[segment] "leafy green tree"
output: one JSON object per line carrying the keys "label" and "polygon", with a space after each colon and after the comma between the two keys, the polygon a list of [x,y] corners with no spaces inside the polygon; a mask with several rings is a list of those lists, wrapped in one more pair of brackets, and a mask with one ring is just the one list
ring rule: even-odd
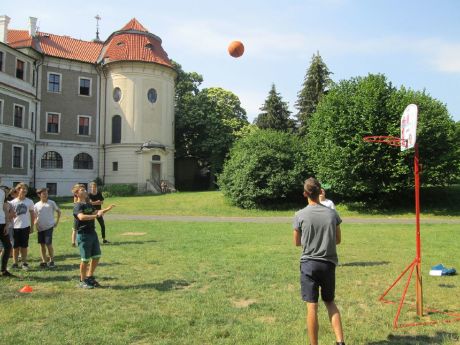
{"label": "leafy green tree", "polygon": [[319,179],[331,185],[334,192],[348,199],[389,201],[394,200],[403,192],[413,188],[413,149],[401,152],[399,148],[391,147],[386,145],[365,143],[362,137],[373,135],[385,135],[400,136],[400,118],[406,106],[411,103],[417,104],[419,108],[417,139],[420,150],[420,160],[423,165],[422,182],[427,185],[440,186],[451,182],[458,162],[455,157],[454,132],[454,123],[450,117],[444,104],[432,98],[424,92],[401,89],[397,90],[383,75],[369,75],[365,77],[360,77],[342,81],[331,89],[319,104],[316,111],[311,118],[307,140],[308,155],[314,171]]}
{"label": "leafy green tree", "polygon": [[200,90],[199,86],[203,79],[199,74],[183,72],[179,65],[175,68],[179,70],[176,91],[176,104],[175,108],[176,114],[175,128],[176,134],[175,138],[176,158],[189,157],[195,157],[199,161],[200,165],[209,169],[212,177],[222,169],[223,162],[229,150],[242,128],[248,124],[245,110],[241,106],[239,98],[231,92],[220,88],[209,88]]}
{"label": "leafy green tree", "polygon": [[264,104],[260,109],[262,111],[255,120],[255,124],[261,129],[271,129],[283,131],[292,131],[294,128],[294,122],[289,118],[291,113],[288,109],[288,104],[282,100],[281,95],[277,92],[274,83],[272,86],[268,96]]}
{"label": "leafy green tree", "polygon": [[176,158],[188,157],[191,155],[190,148],[193,144],[190,137],[184,133],[188,122],[190,122],[191,111],[194,107],[196,103],[196,99],[199,92],[199,87],[203,81],[203,77],[195,72],[190,72],[188,73],[183,70],[181,65],[174,61],[171,61],[178,75],[177,76],[175,86],[175,140]]}
{"label": "leafy green tree", "polygon": [[460,181],[460,144],[459,146],[460,140],[460,121],[457,121],[455,125],[455,129],[454,144],[455,142],[457,147],[456,154],[456,160],[458,161],[457,178],[457,183],[459,183]]}
{"label": "leafy green tree", "polygon": [[318,104],[325,92],[332,84],[332,80],[329,76],[332,74],[318,52],[312,56],[310,65],[306,73],[302,87],[302,88],[298,93],[298,98],[295,106],[298,110],[297,117],[301,134],[305,134],[307,131],[309,118],[316,110]]}
{"label": "leafy green tree", "polygon": [[206,162],[210,169],[213,177],[217,173],[221,172],[224,160],[239,132],[248,123],[245,110],[241,106],[239,98],[231,92],[220,88],[215,87],[213,88],[204,89],[198,94],[196,108],[197,111],[192,118],[195,121],[189,123],[189,127],[187,131],[193,139],[193,144],[192,155],[199,157]]}
{"label": "leafy green tree", "polygon": [[303,182],[309,175],[308,162],[304,143],[297,135],[279,131],[259,129],[251,132],[237,141],[230,151],[229,158],[225,163],[223,171],[218,180],[219,187],[227,198],[235,205],[245,208],[254,208],[280,204],[301,199]]}

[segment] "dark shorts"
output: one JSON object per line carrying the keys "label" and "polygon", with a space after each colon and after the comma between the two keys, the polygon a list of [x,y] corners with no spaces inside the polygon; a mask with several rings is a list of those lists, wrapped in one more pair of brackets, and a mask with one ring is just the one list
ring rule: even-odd
{"label": "dark shorts", "polygon": [[335,271],[336,265],[332,262],[316,260],[309,260],[305,262],[301,262],[300,267],[300,273],[301,293],[303,301],[311,303],[317,303],[319,298],[319,290],[321,287],[321,297],[324,302],[330,302],[334,301],[335,293]]}
{"label": "dark shorts", "polygon": [[13,247],[16,248],[28,248],[29,237],[30,231],[30,227],[25,227],[27,228],[17,228],[13,229],[13,243],[14,241]]}
{"label": "dark shorts", "polygon": [[39,230],[37,236],[38,238],[38,243],[41,244],[51,245],[52,244],[53,228],[51,228],[46,230],[40,231]]}
{"label": "dark shorts", "polygon": [[86,233],[82,233],[78,232],[76,237],[78,246],[80,251],[81,261],[85,262],[101,257],[101,252],[99,242],[96,232]]}

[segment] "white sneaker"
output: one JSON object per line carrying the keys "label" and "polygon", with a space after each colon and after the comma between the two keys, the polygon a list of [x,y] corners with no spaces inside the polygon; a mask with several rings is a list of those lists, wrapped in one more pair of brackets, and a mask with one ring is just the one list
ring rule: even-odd
{"label": "white sneaker", "polygon": [[25,271],[28,271],[29,269],[29,265],[27,263],[23,263],[22,265],[22,269]]}

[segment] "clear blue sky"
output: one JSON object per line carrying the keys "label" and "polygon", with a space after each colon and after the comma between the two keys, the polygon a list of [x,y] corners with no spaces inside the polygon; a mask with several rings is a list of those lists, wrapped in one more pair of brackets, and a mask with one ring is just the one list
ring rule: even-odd
{"label": "clear blue sky", "polygon": [[[196,71],[204,76],[203,87],[220,86],[237,94],[251,121],[258,113],[273,82],[292,110],[312,56],[318,50],[332,72],[334,81],[375,73],[384,73],[395,86],[403,85],[414,90],[423,90],[446,105],[453,119],[460,122],[460,25],[458,19],[460,12],[460,0],[406,0],[402,1],[390,0],[258,0],[132,1],[111,0],[87,1],[24,1],[2,1],[0,12],[11,17],[10,28],[27,30],[27,17],[38,16],[40,31],[89,40],[95,37],[95,14],[102,16],[100,24],[101,39],[106,39],[110,33],[124,26],[134,16],[151,32],[161,37],[169,57],[180,63],[186,72]],[[227,55],[227,44],[234,39],[244,42],[246,49],[245,55],[237,60]]]}

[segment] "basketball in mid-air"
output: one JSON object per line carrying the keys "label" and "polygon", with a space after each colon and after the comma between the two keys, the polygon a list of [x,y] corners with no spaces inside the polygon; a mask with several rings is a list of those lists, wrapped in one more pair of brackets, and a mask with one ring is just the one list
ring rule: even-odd
{"label": "basketball in mid-air", "polygon": [[229,44],[228,49],[228,51],[231,56],[235,58],[237,58],[243,55],[244,51],[244,46],[242,42],[238,41],[233,41]]}

